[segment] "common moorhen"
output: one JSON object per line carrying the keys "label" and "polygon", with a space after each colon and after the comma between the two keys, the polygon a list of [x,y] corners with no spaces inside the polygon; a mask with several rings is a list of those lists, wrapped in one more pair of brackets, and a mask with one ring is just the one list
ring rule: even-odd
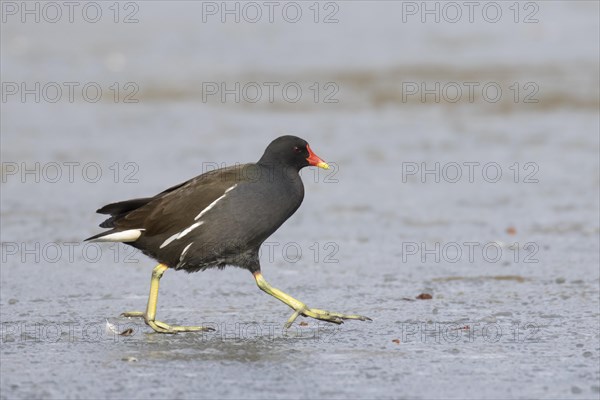
{"label": "common moorhen", "polygon": [[298,171],[307,166],[315,166],[328,169],[328,165],[312,152],[306,140],[293,136],[282,136],[271,142],[258,162],[223,168],[205,173],[150,197],[130,200],[109,204],[99,209],[98,213],[111,215],[99,226],[111,229],[86,239],[103,242],[122,242],[141,250],[145,254],[159,262],[152,272],[150,294],[145,312],[128,312],[121,315],[129,317],[143,317],[146,323],[158,333],[213,330],[202,326],[174,326],[155,320],[159,285],[163,273],[169,268],[194,272],[214,267],[223,268],[228,265],[244,268],[252,273],[259,288],[291,307],[294,312],[285,325],[290,327],[299,315],[339,324],[345,319],[371,320],[365,316],[335,313],[307,307],[304,303],[273,287],[264,279],[260,271],[259,247],[272,234],[297,210],[304,198],[304,187]]}

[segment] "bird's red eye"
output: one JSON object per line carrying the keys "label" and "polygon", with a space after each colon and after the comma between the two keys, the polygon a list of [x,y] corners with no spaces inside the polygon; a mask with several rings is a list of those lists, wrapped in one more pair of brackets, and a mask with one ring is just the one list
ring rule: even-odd
{"label": "bird's red eye", "polygon": [[300,147],[296,146],[294,148],[294,152],[298,154],[302,152],[302,149]]}

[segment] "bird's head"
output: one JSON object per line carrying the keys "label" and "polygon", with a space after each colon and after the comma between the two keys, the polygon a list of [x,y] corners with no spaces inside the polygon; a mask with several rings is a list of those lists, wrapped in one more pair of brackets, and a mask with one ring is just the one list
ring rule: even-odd
{"label": "bird's head", "polygon": [[287,166],[294,167],[299,170],[304,167],[309,166],[314,166],[325,169],[329,169],[329,165],[317,156],[311,149],[308,143],[304,140],[295,136],[288,135],[279,137],[270,143],[261,159],[259,163],[267,164],[272,163],[281,163]]}

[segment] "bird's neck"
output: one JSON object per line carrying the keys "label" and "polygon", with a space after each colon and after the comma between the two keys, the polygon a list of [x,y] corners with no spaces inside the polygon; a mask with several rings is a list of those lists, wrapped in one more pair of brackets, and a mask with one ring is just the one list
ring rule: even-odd
{"label": "bird's neck", "polygon": [[283,163],[271,161],[265,161],[261,159],[257,164],[263,171],[267,175],[268,180],[277,181],[281,180],[294,182],[300,179],[299,170],[297,167],[283,164]]}

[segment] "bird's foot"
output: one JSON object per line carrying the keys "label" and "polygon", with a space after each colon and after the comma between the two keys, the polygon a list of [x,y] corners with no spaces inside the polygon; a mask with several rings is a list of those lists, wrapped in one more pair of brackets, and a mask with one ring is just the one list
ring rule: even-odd
{"label": "bird's foot", "polygon": [[134,318],[134,317],[136,318],[138,317],[145,318],[145,312],[134,311],[130,312],[124,312],[119,315],[123,317]]}
{"label": "bird's foot", "polygon": [[351,319],[365,321],[372,321],[372,319],[368,317],[359,315],[351,314],[346,314],[331,312],[319,309],[309,308],[304,305],[304,306],[296,310],[288,320],[284,326],[286,329],[290,327],[299,315],[329,322],[337,324],[341,324],[347,319]]}
{"label": "bird's foot", "polygon": [[146,313],[137,311],[132,312],[125,312],[120,315],[124,317],[135,318],[144,318],[145,323],[152,328],[155,332],[159,333],[174,334],[180,332],[189,332],[210,331],[214,331],[215,329],[211,327],[199,326],[180,326],[170,325],[163,322],[152,319],[147,318]]}

